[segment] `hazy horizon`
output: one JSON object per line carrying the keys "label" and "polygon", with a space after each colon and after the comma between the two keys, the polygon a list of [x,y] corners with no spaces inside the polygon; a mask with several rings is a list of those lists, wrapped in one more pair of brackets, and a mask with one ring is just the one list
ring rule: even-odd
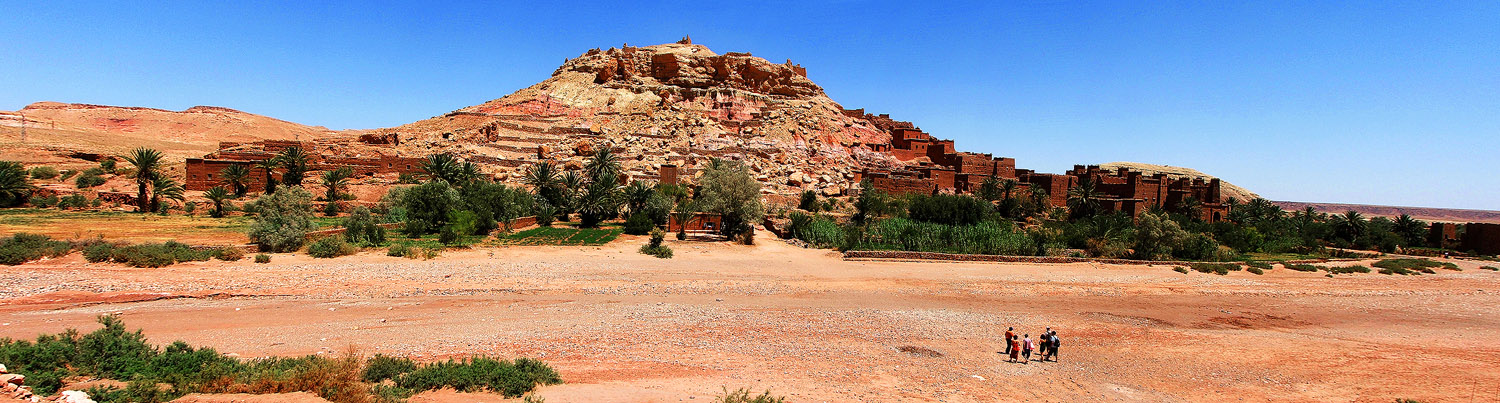
{"label": "hazy horizon", "polygon": [[672,3],[623,8],[606,3],[580,4],[567,11],[545,14],[519,6],[481,4],[415,5],[376,3],[354,5],[42,4],[12,7],[12,18],[0,22],[0,52],[13,62],[0,66],[0,109],[15,110],[39,100],[181,110],[198,105],[221,106],[303,124],[340,129],[366,129],[397,126],[494,99],[546,79],[562,61],[592,48],[670,43],[685,35],[717,52],[746,52],[778,62],[788,59],[807,68],[809,77],[841,105],[910,121],[938,137],[955,139],[959,149],[1017,158],[1017,167],[1057,173],[1076,165],[1128,161],[1188,167],[1217,176],[1274,200],[1401,206],[1500,210],[1500,177],[1485,172],[1500,139],[1500,6],[1494,3],[1315,5],[1269,7],[1189,3],[1140,6],[971,5],[934,7],[892,2],[840,2],[816,4],[786,3],[773,7]]}

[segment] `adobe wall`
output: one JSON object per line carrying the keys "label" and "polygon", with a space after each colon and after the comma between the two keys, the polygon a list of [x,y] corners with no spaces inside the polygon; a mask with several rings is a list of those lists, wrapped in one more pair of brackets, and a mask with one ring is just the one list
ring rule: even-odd
{"label": "adobe wall", "polygon": [[1464,251],[1473,251],[1482,255],[1500,255],[1500,224],[1482,223],[1467,223],[1464,227],[1460,249]]}
{"label": "adobe wall", "polygon": [[1435,222],[1430,225],[1427,237],[1427,244],[1429,247],[1440,248],[1450,245],[1457,244],[1460,240],[1457,234],[1458,224]]}
{"label": "adobe wall", "polygon": [[937,185],[931,181],[917,178],[901,177],[871,176],[870,178],[872,187],[883,191],[891,195],[914,194],[923,194],[930,195],[934,193]]}
{"label": "adobe wall", "polygon": [[[255,168],[251,162],[236,160],[207,160],[200,158],[188,158],[186,162],[186,182],[184,186],[186,190],[203,191],[218,186],[224,186],[227,190],[229,187],[224,181],[221,175],[222,170],[232,165],[242,165],[249,169],[250,174],[247,180],[247,189],[264,189],[266,173],[264,169]],[[279,179],[279,174],[273,175]]]}

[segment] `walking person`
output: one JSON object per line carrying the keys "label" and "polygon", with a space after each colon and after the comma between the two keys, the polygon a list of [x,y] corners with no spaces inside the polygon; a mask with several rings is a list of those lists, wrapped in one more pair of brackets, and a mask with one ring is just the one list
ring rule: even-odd
{"label": "walking person", "polygon": [[1058,361],[1057,357],[1059,344],[1060,342],[1058,337],[1055,331],[1050,334],[1048,342],[1050,343],[1049,352],[1053,362],[1057,362]]}
{"label": "walking person", "polygon": [[1043,362],[1048,355],[1050,343],[1048,337],[1052,331],[1049,326],[1040,336],[1037,342],[1038,351],[1037,352]]}
{"label": "walking person", "polygon": [[1034,345],[1028,334],[1024,336],[1022,344],[1022,363],[1029,363],[1029,359],[1033,349]]}
{"label": "walking person", "polygon": [[1010,326],[1004,335],[1005,339],[1006,347],[1004,355],[1010,356],[1013,349],[1013,345],[1012,341],[1015,337],[1014,328]]}
{"label": "walking person", "polygon": [[1019,355],[1020,351],[1019,341],[1016,336],[1012,335],[1008,341],[1008,350],[1009,362],[1015,362],[1019,359]]}

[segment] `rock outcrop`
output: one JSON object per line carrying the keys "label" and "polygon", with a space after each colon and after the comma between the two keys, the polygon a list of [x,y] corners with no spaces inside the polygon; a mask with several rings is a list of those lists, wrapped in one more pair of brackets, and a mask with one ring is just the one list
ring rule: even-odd
{"label": "rock outcrop", "polygon": [[812,189],[831,196],[845,193],[863,168],[896,166],[901,163],[864,145],[890,143],[888,131],[862,116],[849,115],[806,76],[806,69],[791,63],[775,63],[744,53],[718,54],[701,45],[678,43],[641,47],[594,49],[565,62],[549,79],[499,99],[412,124],[374,132],[397,136],[402,152],[415,155],[450,151],[477,163],[499,177],[514,178],[530,164],[540,160],[561,161],[565,166],[582,161],[591,146],[609,146],[619,153],[627,172],[635,179],[655,180],[660,165],[676,165],[689,177],[711,157],[744,161],[765,184],[767,193],[788,194]]}

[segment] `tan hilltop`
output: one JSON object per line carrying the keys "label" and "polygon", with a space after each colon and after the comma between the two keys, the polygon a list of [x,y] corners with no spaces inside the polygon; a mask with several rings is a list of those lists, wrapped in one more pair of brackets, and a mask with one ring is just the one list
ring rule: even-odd
{"label": "tan hilltop", "polygon": [[[215,149],[220,141],[291,140],[298,139],[309,140],[338,133],[323,127],[304,125],[222,107],[197,106],[181,111],[171,111],[162,109],[51,102],[36,102],[16,111],[0,111],[0,139],[8,153],[14,154],[18,151],[43,149],[64,152],[113,154],[142,145],[156,148],[172,156],[198,156]],[[21,143],[21,128],[24,124],[27,134],[26,143]]]}

